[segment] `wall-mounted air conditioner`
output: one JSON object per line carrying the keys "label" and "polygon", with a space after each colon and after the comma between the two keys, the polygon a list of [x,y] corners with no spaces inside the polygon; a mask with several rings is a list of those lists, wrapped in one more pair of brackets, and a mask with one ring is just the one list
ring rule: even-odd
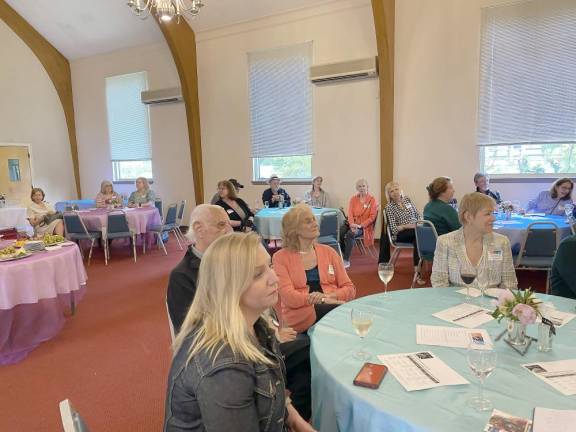
{"label": "wall-mounted air conditioner", "polygon": [[141,92],[141,102],[148,105],[157,104],[170,103],[179,102],[183,100],[181,89],[178,87],[170,88],[157,90],[153,90],[145,91]]}
{"label": "wall-mounted air conditioner", "polygon": [[370,57],[370,58],[334,63],[312,66],[310,69],[310,81],[314,84],[324,84],[352,80],[356,80],[374,78],[378,76],[378,57]]}

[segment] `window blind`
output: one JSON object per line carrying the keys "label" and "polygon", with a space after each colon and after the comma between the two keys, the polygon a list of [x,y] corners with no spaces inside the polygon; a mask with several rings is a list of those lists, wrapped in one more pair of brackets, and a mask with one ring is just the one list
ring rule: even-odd
{"label": "window blind", "polygon": [[124,161],[147,160],[151,159],[150,131],[148,109],[141,101],[141,92],[147,89],[147,77],[146,72],[134,73],[106,78],[106,93],[109,139],[111,150],[111,161]]}
{"label": "window blind", "polygon": [[576,143],[576,2],[572,0],[534,0],[503,6],[483,9],[479,104],[478,144],[482,146],[531,144]]}
{"label": "window blind", "polygon": [[282,48],[248,53],[249,73],[249,91],[252,157],[295,156],[309,155],[313,154],[312,123],[312,91],[309,79],[309,71],[312,54],[312,42]]}

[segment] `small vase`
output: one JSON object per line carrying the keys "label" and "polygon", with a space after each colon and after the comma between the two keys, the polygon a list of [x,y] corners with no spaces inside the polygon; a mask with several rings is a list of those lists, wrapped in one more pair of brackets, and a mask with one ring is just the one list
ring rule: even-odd
{"label": "small vase", "polygon": [[507,340],[512,344],[516,346],[522,346],[526,345],[527,341],[526,332],[526,324],[523,324],[518,321],[508,320],[507,329]]}

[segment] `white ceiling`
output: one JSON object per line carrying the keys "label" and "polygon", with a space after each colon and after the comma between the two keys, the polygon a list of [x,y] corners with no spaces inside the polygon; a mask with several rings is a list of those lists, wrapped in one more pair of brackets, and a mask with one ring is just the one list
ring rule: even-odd
{"label": "white ceiling", "polygon": [[[150,16],[146,21],[135,17],[126,5],[127,0],[5,0],[12,7],[67,58],[71,60],[109,52],[121,49],[162,41],[163,37],[157,25]],[[205,6],[198,17],[190,21],[195,31],[203,31],[301,8],[336,1],[334,0],[205,0]]]}

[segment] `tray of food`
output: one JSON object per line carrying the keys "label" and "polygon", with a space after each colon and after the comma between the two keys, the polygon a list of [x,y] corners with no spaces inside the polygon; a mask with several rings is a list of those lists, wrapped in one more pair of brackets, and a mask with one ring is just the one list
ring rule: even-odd
{"label": "tray of food", "polygon": [[47,246],[51,246],[59,244],[66,242],[66,240],[63,236],[59,235],[57,235],[45,234],[42,240],[45,245]]}
{"label": "tray of food", "polygon": [[0,250],[0,262],[17,260],[25,258],[32,255],[23,248],[16,248],[13,246],[8,246]]}

